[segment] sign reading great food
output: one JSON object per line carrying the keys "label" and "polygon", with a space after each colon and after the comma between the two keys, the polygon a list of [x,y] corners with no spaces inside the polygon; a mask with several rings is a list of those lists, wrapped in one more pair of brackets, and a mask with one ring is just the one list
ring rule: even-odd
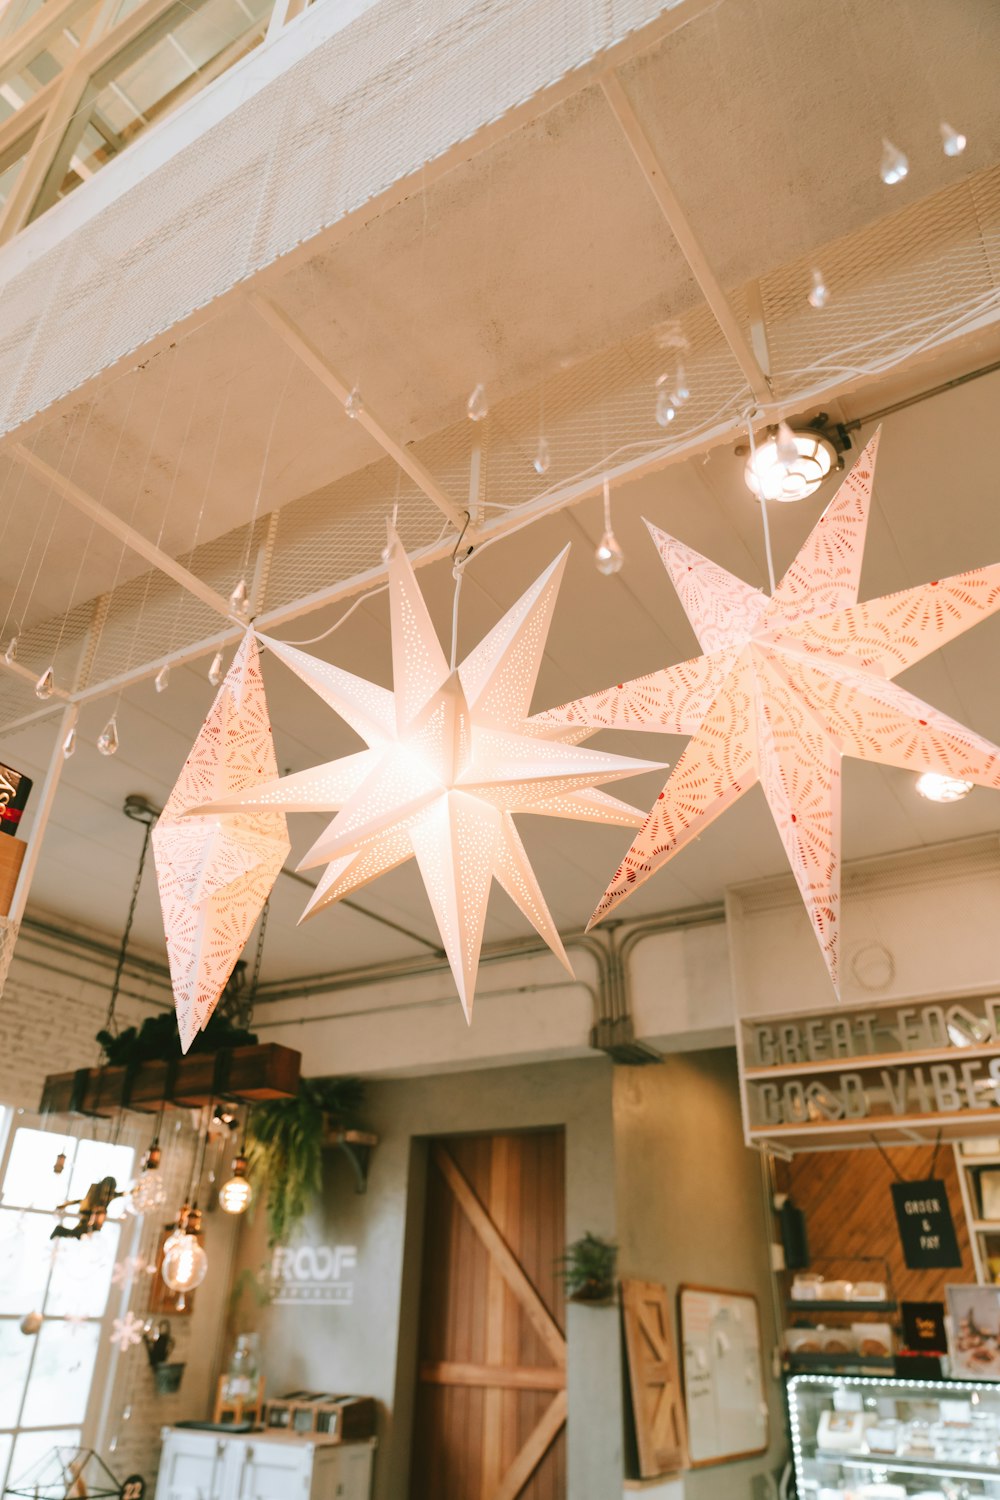
{"label": "sign reading great food", "polygon": [[[831,1014],[743,1022],[741,1039],[748,1122],[752,1136],[794,1126],[816,1135],[841,1122],[905,1122],[969,1120],[1000,1109],[1000,996],[950,1003],[934,1001],[893,1006],[843,1009]],[[994,1127],[1000,1134],[1000,1113]]]}

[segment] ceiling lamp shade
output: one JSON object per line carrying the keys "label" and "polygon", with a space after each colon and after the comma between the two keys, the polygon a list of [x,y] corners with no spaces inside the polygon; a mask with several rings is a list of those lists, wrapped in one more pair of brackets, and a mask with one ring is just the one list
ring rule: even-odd
{"label": "ceiling lamp shade", "polygon": [[821,434],[812,430],[790,430],[782,424],[784,433],[776,429],[752,450],[744,469],[745,483],[753,495],[764,501],[794,502],[807,498],[818,490],[837,462],[837,454],[832,444]]}
{"label": "ceiling lamp shade", "polygon": [[489,895],[494,878],[569,971],[571,966],[515,825],[513,814],[528,813],[637,828],[643,815],[597,787],[653,768],[651,763],[578,746],[590,730],[528,723],[528,715],[568,547],[457,667],[449,667],[410,563],[391,526],[387,559],[394,686],[392,692],[278,640],[262,637],[266,645],[366,741],[366,750],[270,782],[266,780],[195,809],[200,815],[254,808],[337,813],[299,868],[326,866],[304,915],[312,915],[411,859],[417,861],[466,1017],[470,1020]]}
{"label": "ceiling lamp shade", "polygon": [[223,682],[152,834],[152,839],[181,1048],[186,1053],[198,1031],[205,1027],[290,850],[285,815],[277,808],[255,811],[232,809],[223,815],[185,816],[197,804],[263,784],[278,774],[255,637],[248,631]]}

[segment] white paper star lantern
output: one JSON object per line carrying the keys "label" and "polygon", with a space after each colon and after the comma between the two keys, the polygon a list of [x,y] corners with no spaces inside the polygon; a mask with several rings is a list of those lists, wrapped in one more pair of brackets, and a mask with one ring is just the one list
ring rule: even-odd
{"label": "white paper star lantern", "polygon": [[592,731],[575,726],[537,727],[526,718],[568,549],[564,551],[454,672],[449,668],[408,560],[390,527],[389,584],[394,688],[391,692],[282,642],[262,637],[266,645],[360,734],[369,749],[253,789],[233,793],[198,810],[203,813],[242,807],[338,812],[299,867],[327,866],[304,915],[308,917],[412,857],[416,857],[467,1018],[471,1015],[489,892],[494,877],[571,973],[569,962],[511,815],[523,812],[638,827],[643,815],[595,786],[654,768],[656,764],[581,748],[575,743]]}
{"label": "white paper star lantern", "polygon": [[142,1341],[143,1322],[129,1309],[123,1318],[117,1318],[113,1320],[112,1330],[108,1341],[117,1346],[120,1353],[124,1354]]}
{"label": "white paper star lantern", "polygon": [[590,925],[600,921],[760,780],[831,976],[836,987],[840,881],[840,779],[843,754],[919,772],[932,771],[995,788],[1000,787],[1000,749],[892,683],[892,678],[1000,607],[1000,565],[994,565],[860,604],[857,598],[879,433],[875,434],[770,598],[647,523],[705,655],[597,693],[538,716],[538,725],[628,728],[693,735],[598,906]]}
{"label": "white paper star lantern", "polygon": [[228,811],[225,815],[185,816],[198,804],[259,785],[278,774],[255,637],[247,632],[152,834],[153,848],[182,1050],[186,1053],[198,1031],[206,1025],[290,849],[285,818],[279,811],[253,812]]}

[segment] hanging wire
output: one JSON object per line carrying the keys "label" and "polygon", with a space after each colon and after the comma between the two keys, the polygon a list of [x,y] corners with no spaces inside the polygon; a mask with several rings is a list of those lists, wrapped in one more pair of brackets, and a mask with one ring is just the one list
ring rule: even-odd
{"label": "hanging wire", "polygon": [[[761,512],[770,592],[773,597],[776,587],[766,499],[762,493],[758,498]],[[747,413],[746,417],[751,459],[751,465],[755,468],[756,451],[753,427],[753,411]]]}

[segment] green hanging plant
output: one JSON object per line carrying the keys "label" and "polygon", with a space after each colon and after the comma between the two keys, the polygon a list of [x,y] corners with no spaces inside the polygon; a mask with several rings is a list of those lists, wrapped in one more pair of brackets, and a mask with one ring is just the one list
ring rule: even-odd
{"label": "green hanging plant", "polygon": [[569,1245],[565,1254],[558,1261],[568,1300],[578,1302],[601,1303],[608,1302],[613,1297],[617,1254],[617,1246],[587,1231],[582,1238]]}
{"label": "green hanging plant", "polygon": [[254,1181],[267,1189],[268,1242],[272,1248],[285,1243],[321,1193],[322,1181],[322,1152],[324,1135],[328,1127],[355,1128],[364,1095],[364,1085],[355,1077],[335,1080],[301,1080],[297,1096],[270,1101],[255,1107],[250,1114],[247,1136],[248,1173]]}

